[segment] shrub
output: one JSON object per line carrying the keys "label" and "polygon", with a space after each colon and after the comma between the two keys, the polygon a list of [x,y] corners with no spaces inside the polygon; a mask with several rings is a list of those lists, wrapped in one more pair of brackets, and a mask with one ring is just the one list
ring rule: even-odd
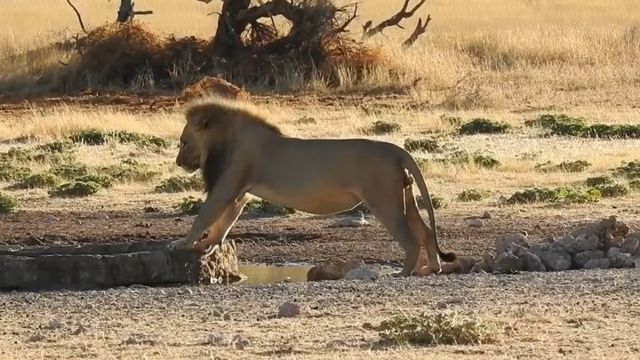
{"label": "shrub", "polygon": [[536,165],[534,168],[542,172],[554,172],[558,171],[569,172],[582,172],[592,165],[588,161],[582,160],[577,160],[575,161],[565,161],[558,164],[554,164],[549,161]]}
{"label": "shrub", "polygon": [[407,151],[412,152],[417,151],[432,152],[430,153],[438,152],[442,151],[439,144],[438,144],[437,140],[433,139],[422,139],[416,140],[410,139],[406,139],[404,143],[404,147]]}
{"label": "shrub", "polygon": [[505,201],[509,204],[523,204],[541,202],[552,202],[575,203],[598,202],[602,196],[599,190],[595,189],[589,189],[585,190],[562,187],[554,189],[543,188],[537,188],[526,189],[515,193]]}
{"label": "shrub", "polygon": [[150,170],[148,164],[140,163],[132,159],[128,159],[121,162],[120,164],[102,168],[101,167],[100,172],[111,177],[117,182],[147,182],[157,177],[160,173]]}
{"label": "shrub", "polygon": [[598,186],[601,185],[606,185],[613,184],[613,180],[611,177],[607,176],[598,176],[596,177],[591,177],[587,178],[585,182],[587,186],[592,187]]}
{"label": "shrub", "polygon": [[462,135],[486,134],[490,134],[505,133],[509,128],[510,130],[510,125],[503,123],[496,122],[488,119],[482,118],[476,118],[463,125],[459,128],[458,133]]}
{"label": "shrub", "polygon": [[87,183],[88,182],[93,182],[98,184],[104,188],[109,188],[113,186],[114,181],[112,177],[107,175],[92,174],[88,174],[88,175],[81,176],[77,178],[76,177],[74,181]]}
{"label": "shrub", "polygon": [[385,345],[435,345],[472,345],[488,343],[495,341],[488,326],[478,321],[468,319],[455,312],[445,313],[425,313],[415,316],[404,314],[396,315],[387,320],[382,321],[378,326],[365,326],[365,328],[378,331],[381,343]]}
{"label": "shrub", "polygon": [[491,156],[479,154],[473,157],[473,160],[476,165],[483,168],[492,169],[497,168],[500,164],[500,162]]}
{"label": "shrub", "polygon": [[461,192],[458,196],[458,200],[461,201],[467,202],[474,201],[480,201],[485,199],[489,197],[489,192],[472,189],[468,190],[465,190]]}
{"label": "shrub", "polygon": [[630,182],[629,183],[629,188],[635,191],[640,191],[640,180],[634,180]]}
{"label": "shrub", "polygon": [[34,174],[26,176],[20,181],[16,184],[15,188],[21,188],[25,189],[29,188],[47,188],[56,186],[62,181],[59,177],[54,174],[47,172],[42,173]]}
{"label": "shrub", "polygon": [[0,193],[0,214],[5,214],[9,213],[13,211],[17,208],[18,204],[16,200],[12,197],[8,195]]}
{"label": "shrub", "polygon": [[614,174],[617,176],[624,177],[630,180],[640,179],[640,160],[637,160],[626,163],[619,167],[613,170]]}
{"label": "shrub", "polygon": [[64,164],[53,167],[50,171],[57,176],[66,179],[76,179],[74,178],[85,176],[89,174],[89,169],[86,165],[78,163],[70,163],[68,164]]}
{"label": "shrub", "polygon": [[250,214],[260,216],[283,216],[295,213],[296,211],[294,208],[281,206],[276,204],[271,203],[265,200],[250,200],[246,205],[243,211]]}
{"label": "shrub", "polygon": [[564,114],[555,115],[545,114],[534,120],[525,121],[525,125],[530,126],[537,126],[549,130],[548,135],[588,137],[595,138],[640,138],[640,125],[620,125],[598,124],[587,126],[584,119],[570,117]]}
{"label": "shrub", "polygon": [[165,180],[159,185],[155,187],[155,192],[160,193],[175,193],[196,190],[203,190],[203,180],[198,176],[174,176]]}
{"label": "shrub", "polygon": [[97,183],[90,181],[86,182],[74,181],[72,182],[63,184],[49,191],[49,195],[52,197],[84,197],[92,195],[96,193],[102,189],[101,185]]}
{"label": "shrub", "polygon": [[8,150],[8,152],[0,154],[0,163],[6,164],[9,163],[21,163],[32,162],[56,164],[67,162],[73,159],[73,154],[69,153],[65,153],[49,152],[35,149],[19,148],[14,147]]}
{"label": "shrub", "polygon": [[470,161],[470,155],[466,151],[462,150],[456,150],[446,155],[444,158],[434,160],[445,165],[449,165],[458,166],[468,164]]}
{"label": "shrub", "polygon": [[152,147],[167,148],[171,145],[169,141],[160,137],[147,135],[125,131],[118,131],[106,132],[96,129],[90,129],[73,134],[68,138],[75,143],[82,143],[86,145],[103,145],[110,140],[114,140],[122,144],[134,144],[140,147]]}
{"label": "shrub", "polygon": [[367,133],[375,135],[383,135],[392,133],[396,132],[400,130],[400,125],[396,123],[387,122],[383,121],[375,121]]}
{"label": "shrub", "polygon": [[[432,205],[434,209],[438,209],[446,207],[446,201],[441,197],[435,195],[431,195]],[[426,209],[427,208],[427,204],[421,194],[416,197],[416,201],[418,208],[422,209]]]}
{"label": "shrub", "polygon": [[20,167],[9,164],[1,163],[0,161],[0,182],[5,182],[18,180],[23,178],[29,175],[30,171],[29,167]]}
{"label": "shrub", "polygon": [[593,187],[597,190],[602,194],[602,197],[619,197],[627,195],[629,193],[629,189],[625,186],[621,184],[604,184]]}
{"label": "shrub", "polygon": [[36,146],[35,150],[39,151],[51,153],[66,153],[75,151],[75,145],[70,142],[55,141],[53,142]]}
{"label": "shrub", "polygon": [[194,196],[190,196],[185,198],[176,206],[180,211],[182,213],[190,215],[194,215],[198,214],[203,203],[203,199],[192,197]]}

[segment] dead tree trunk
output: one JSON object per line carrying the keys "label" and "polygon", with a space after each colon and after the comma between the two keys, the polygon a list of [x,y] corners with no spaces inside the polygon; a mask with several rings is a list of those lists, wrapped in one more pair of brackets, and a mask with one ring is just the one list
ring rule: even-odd
{"label": "dead tree trunk", "polygon": [[223,4],[218,21],[218,25],[214,39],[212,49],[214,56],[226,59],[232,58],[235,51],[244,48],[240,36],[246,24],[241,24],[235,20],[239,12],[249,9],[250,4],[250,0],[223,0]]}
{"label": "dead tree trunk", "polygon": [[135,11],[134,8],[135,3],[131,0],[121,0],[119,10],[118,10],[116,22],[123,23],[129,21],[133,19],[135,15],[144,15],[153,14],[153,11]]}

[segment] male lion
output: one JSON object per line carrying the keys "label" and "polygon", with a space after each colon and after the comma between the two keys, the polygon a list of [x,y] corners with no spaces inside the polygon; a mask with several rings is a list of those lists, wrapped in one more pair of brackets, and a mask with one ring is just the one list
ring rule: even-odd
{"label": "male lion", "polygon": [[[403,149],[390,143],[363,139],[299,139],[285,136],[262,116],[249,108],[228,100],[219,99],[198,102],[186,111],[187,122],[180,139],[180,149],[176,159],[176,164],[189,172],[201,169],[208,195],[186,238],[172,243],[172,247],[204,251],[207,247],[222,242],[237,219],[250,194],[280,205],[292,207],[312,214],[331,214],[354,208],[363,202],[403,248],[405,257],[402,276],[412,275],[422,244],[428,255],[426,273],[439,273],[441,269],[440,259],[450,262],[455,260],[455,254],[441,252],[437,242],[434,211],[424,179],[414,159]],[[431,229],[427,227],[419,213],[412,190],[413,178],[426,200]],[[208,229],[207,239],[197,243]]]}

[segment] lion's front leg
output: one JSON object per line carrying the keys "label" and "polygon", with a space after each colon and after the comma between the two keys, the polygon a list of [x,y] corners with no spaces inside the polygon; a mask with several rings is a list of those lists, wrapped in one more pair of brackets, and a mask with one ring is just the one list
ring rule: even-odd
{"label": "lion's front leg", "polygon": [[234,206],[237,198],[239,198],[240,194],[234,194],[226,193],[223,191],[214,191],[216,192],[209,193],[198,214],[186,238],[171,243],[171,247],[175,249],[193,249],[195,243],[201,239],[203,233],[224,214],[225,210],[231,206]]}
{"label": "lion's front leg", "polygon": [[207,237],[202,239],[194,245],[194,249],[200,252],[204,252],[212,247],[223,243],[229,231],[235,222],[236,222],[249,198],[245,193],[240,198],[236,199],[233,203],[226,208],[222,214],[211,226],[208,230],[208,234]]}

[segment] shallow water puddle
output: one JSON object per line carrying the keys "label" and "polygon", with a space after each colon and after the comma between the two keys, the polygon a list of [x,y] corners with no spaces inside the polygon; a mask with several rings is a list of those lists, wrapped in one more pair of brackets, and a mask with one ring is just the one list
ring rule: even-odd
{"label": "shallow water puddle", "polygon": [[313,267],[309,265],[290,264],[282,265],[251,264],[239,264],[239,272],[248,277],[239,284],[251,285],[258,284],[277,283],[285,280],[295,282],[306,282],[307,272]]}

